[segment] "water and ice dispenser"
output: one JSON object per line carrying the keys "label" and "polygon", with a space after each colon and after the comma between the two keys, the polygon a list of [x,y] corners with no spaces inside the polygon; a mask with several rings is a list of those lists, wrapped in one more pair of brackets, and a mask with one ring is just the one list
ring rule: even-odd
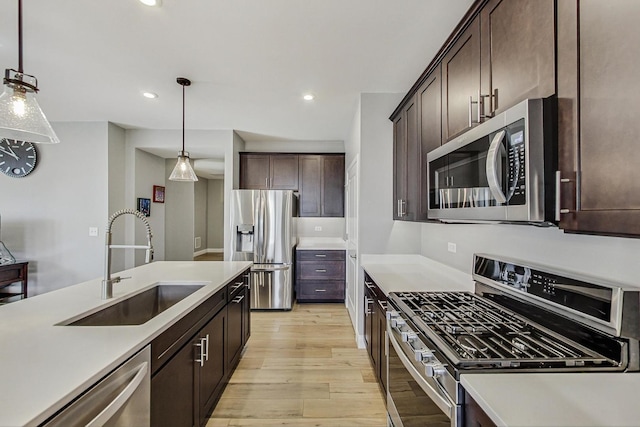
{"label": "water and ice dispenser", "polygon": [[235,252],[253,252],[254,248],[254,224],[241,224],[236,226]]}

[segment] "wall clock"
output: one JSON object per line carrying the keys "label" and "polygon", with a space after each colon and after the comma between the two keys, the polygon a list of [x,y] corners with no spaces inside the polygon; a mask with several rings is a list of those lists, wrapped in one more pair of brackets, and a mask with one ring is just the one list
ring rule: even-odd
{"label": "wall clock", "polygon": [[26,176],[34,170],[36,166],[37,153],[34,144],[25,141],[15,140],[3,137],[0,141],[0,171],[10,177],[18,178]]}

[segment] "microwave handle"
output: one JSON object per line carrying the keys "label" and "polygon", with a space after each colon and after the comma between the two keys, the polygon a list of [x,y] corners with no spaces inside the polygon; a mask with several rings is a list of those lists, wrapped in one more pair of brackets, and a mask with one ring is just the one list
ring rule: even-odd
{"label": "microwave handle", "polygon": [[503,204],[507,201],[506,197],[502,190],[498,174],[498,160],[501,153],[502,145],[502,140],[505,135],[505,131],[501,129],[494,137],[490,145],[487,156],[486,167],[486,174],[489,188],[493,196],[498,203]]}

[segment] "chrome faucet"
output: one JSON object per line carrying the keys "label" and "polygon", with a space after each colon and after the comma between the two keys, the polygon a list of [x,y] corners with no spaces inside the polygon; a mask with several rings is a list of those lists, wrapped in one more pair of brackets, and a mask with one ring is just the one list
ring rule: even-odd
{"label": "chrome faucet", "polygon": [[[143,213],[133,209],[124,209],[116,212],[109,218],[105,233],[105,262],[104,279],[102,283],[101,299],[107,299],[112,298],[113,288],[113,283],[118,283],[125,278],[118,276],[111,278],[111,250],[115,248],[122,249],[126,248],[131,249],[146,249],[145,263],[150,263],[153,259],[153,254],[154,250],[151,241],[152,237],[152,233],[150,225]],[[135,216],[142,220],[146,227],[148,245],[115,245],[111,244],[112,233],[111,228],[115,219],[126,214],[130,214]]]}

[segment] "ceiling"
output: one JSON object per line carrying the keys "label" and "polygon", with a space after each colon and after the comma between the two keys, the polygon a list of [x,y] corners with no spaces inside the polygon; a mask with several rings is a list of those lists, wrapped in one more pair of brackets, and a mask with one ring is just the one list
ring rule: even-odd
{"label": "ceiling", "polygon": [[[235,129],[246,141],[340,141],[348,136],[360,92],[406,92],[425,68],[471,4],[473,0],[163,0],[161,7],[148,7],[136,0],[23,0],[24,72],[37,76],[40,89],[38,100],[50,121],[111,121],[125,128],[156,129],[180,129],[182,125],[182,90],[175,77],[182,76],[192,79],[192,85],[186,88],[186,129]],[[17,0],[0,0],[0,68],[18,68],[17,16]],[[157,93],[160,97],[150,100],[141,95],[144,90]],[[311,103],[301,99],[304,93],[313,93],[316,98]]]}

